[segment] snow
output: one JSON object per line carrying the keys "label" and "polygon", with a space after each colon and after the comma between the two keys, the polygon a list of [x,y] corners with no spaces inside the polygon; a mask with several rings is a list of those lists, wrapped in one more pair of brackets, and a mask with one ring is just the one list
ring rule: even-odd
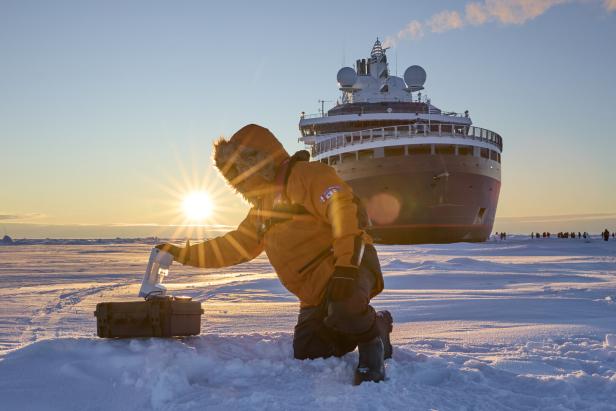
{"label": "snow", "polygon": [[358,352],[340,358],[299,361],[292,359],[292,331],[297,317],[298,303],[278,282],[264,254],[254,261],[226,269],[203,270],[172,265],[167,284],[171,292],[203,301],[202,335],[183,339],[106,340],[95,338],[94,308],[97,302],[134,300],[136,296],[153,240],[57,241],[17,240],[14,245],[0,247],[0,394],[2,409],[65,410],[107,409],[240,410],[267,409],[438,410],[616,410],[616,250],[616,241],[557,239],[532,240],[515,236],[505,241],[487,243],[378,247],[387,289],[373,301],[377,309],[388,309],[394,314],[394,357],[387,362],[387,382],[353,387],[350,383]]}

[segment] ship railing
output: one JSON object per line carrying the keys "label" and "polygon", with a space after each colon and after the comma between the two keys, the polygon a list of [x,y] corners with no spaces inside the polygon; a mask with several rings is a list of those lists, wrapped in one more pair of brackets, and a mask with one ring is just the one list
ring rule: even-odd
{"label": "ship railing", "polygon": [[[447,112],[442,111],[434,106],[430,106],[428,110],[424,109],[417,111],[417,113],[426,114],[431,114],[457,118],[468,118],[468,112],[463,113],[459,113],[451,111]],[[359,115],[377,113],[381,113],[381,111],[365,111],[361,108],[355,108],[351,108],[347,111],[341,113],[337,113],[336,115],[345,114],[357,114]],[[306,114],[305,112],[300,113],[300,120],[316,118],[328,117],[328,111],[321,113]],[[413,101],[384,99],[371,99],[365,102],[390,102],[394,101],[398,102],[413,102]],[[405,113],[405,111],[394,111],[397,113]],[[420,103],[424,103],[422,102],[414,101]]]}
{"label": "ship railing", "polygon": [[328,116],[327,112],[323,113],[306,114],[302,112],[300,115],[300,120],[314,118],[326,117]]}
{"label": "ship railing", "polygon": [[498,134],[492,131],[479,127],[454,124],[442,124],[415,124],[386,127],[341,133],[332,133],[330,137],[326,138],[312,146],[311,151],[314,156],[336,149],[348,146],[357,145],[378,141],[394,140],[402,138],[447,137],[451,137],[481,141],[498,147],[499,151],[502,151],[502,137]]}
{"label": "ship railing", "polygon": [[[431,105],[425,98],[420,100],[414,100],[411,98],[393,98],[389,96],[387,97],[374,97],[351,99],[347,102],[352,103],[378,103],[401,102],[422,103],[426,103],[430,104],[430,108],[429,112],[432,114],[439,114],[456,117],[463,117],[467,116],[463,113],[452,112],[452,111],[445,113],[436,107]],[[424,110],[423,113],[427,113]]]}

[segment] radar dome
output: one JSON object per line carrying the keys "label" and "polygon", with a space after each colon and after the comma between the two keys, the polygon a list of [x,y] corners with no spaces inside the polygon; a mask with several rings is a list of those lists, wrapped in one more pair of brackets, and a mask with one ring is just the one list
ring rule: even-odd
{"label": "radar dome", "polygon": [[417,65],[414,65],[407,68],[404,74],[404,79],[406,83],[409,88],[423,87],[427,77],[426,71],[422,67]]}
{"label": "radar dome", "polygon": [[357,79],[357,75],[354,69],[350,67],[344,67],[338,71],[337,76],[337,80],[341,88],[342,87],[351,87],[355,83]]}

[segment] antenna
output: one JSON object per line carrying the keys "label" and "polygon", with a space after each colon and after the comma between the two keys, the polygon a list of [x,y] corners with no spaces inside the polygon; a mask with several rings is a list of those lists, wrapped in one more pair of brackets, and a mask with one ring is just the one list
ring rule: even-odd
{"label": "antenna", "polygon": [[430,117],[431,111],[431,100],[426,95],[426,100],[428,112],[428,126],[430,129],[431,125],[431,115]]}
{"label": "antenna", "polygon": [[398,52],[396,48],[395,57],[395,76],[398,76]]}
{"label": "antenna", "polygon": [[318,101],[321,105],[321,107],[320,112],[322,117],[326,116],[325,115],[324,108],[324,104],[327,102],[333,102],[330,100],[323,100],[319,99]]}

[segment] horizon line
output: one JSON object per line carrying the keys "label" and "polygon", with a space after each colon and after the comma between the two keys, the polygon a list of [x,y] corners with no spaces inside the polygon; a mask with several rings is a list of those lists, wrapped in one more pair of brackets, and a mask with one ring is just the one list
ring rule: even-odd
{"label": "horizon line", "polygon": [[[212,228],[228,228],[235,227],[238,225],[222,224],[172,224],[150,223],[129,223],[125,222],[109,223],[57,223],[29,221],[15,221],[15,219],[7,219],[3,220],[0,214],[0,224],[5,225],[27,225],[77,227],[181,227]],[[532,215],[524,216],[504,216],[496,217],[494,221],[513,222],[525,222],[522,220],[533,220],[527,222],[543,221],[547,220],[556,222],[562,219],[566,220],[579,219],[616,218],[616,211],[612,212],[588,213],[564,214]]]}

